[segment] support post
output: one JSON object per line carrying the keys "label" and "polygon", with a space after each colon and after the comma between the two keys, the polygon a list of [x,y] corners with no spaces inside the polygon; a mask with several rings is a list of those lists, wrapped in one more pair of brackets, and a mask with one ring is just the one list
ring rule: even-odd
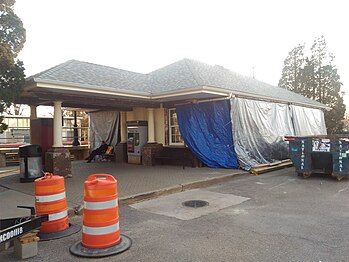
{"label": "support post", "polygon": [[147,109],[148,113],[148,143],[155,143],[155,131],[154,114],[154,108],[149,108]]}
{"label": "support post", "polygon": [[154,112],[154,108],[149,108],[147,109],[148,115],[147,119],[148,121],[148,141],[146,145],[142,148],[142,164],[147,166],[151,166],[155,164],[155,155],[161,152],[162,148],[163,148],[162,144],[158,144],[155,139],[155,123]]}
{"label": "support post", "polygon": [[127,116],[126,112],[121,112],[120,115],[120,132],[121,132],[120,136],[121,140],[120,142],[122,143],[126,143],[127,141],[127,130],[126,121]]}
{"label": "support post", "polygon": [[60,101],[54,101],[54,115],[53,124],[54,128],[53,133],[53,140],[54,142],[53,147],[63,147],[62,138],[62,102]]}
{"label": "support post", "polygon": [[32,134],[35,132],[32,127],[32,120],[37,119],[37,106],[35,105],[30,105],[30,127],[29,134],[30,132],[29,137],[30,135],[29,139],[31,144],[33,144],[33,139],[31,138],[35,135]]}
{"label": "support post", "polygon": [[123,112],[125,111],[121,112],[120,113],[120,141],[115,148],[115,158],[116,162],[121,163],[128,162],[127,155],[127,112]]}
{"label": "support post", "polygon": [[37,106],[35,105],[30,105],[30,120],[38,118],[37,117]]}
{"label": "support post", "polygon": [[72,145],[75,146],[79,146],[80,144],[79,139],[77,120],[77,113],[78,112],[74,111],[74,126],[73,124],[74,130],[73,128],[74,135],[74,139]]}
{"label": "support post", "polygon": [[53,145],[51,149],[46,152],[45,157],[45,171],[52,173],[56,175],[60,175],[66,177],[71,177],[71,164],[70,153],[68,149],[63,147],[62,136],[62,101],[54,101],[54,108],[53,131]]}

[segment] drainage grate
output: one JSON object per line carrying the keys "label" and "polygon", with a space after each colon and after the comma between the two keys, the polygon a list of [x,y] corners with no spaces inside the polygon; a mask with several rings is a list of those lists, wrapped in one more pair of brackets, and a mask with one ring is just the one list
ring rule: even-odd
{"label": "drainage grate", "polygon": [[194,208],[198,208],[206,206],[210,205],[209,204],[207,201],[199,200],[188,200],[190,201],[186,201],[182,203],[183,206],[188,207]]}

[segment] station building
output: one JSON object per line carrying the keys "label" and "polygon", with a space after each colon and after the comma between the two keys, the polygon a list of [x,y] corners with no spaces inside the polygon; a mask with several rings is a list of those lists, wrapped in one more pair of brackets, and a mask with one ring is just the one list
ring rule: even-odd
{"label": "station building", "polygon": [[90,150],[98,147],[101,141],[105,140],[114,147],[116,161],[149,165],[188,162],[194,166],[206,165],[210,167],[241,168],[248,170],[255,165],[279,160],[287,157],[287,144],[282,138],[287,135],[311,135],[326,134],[326,129],[323,111],[329,109],[325,105],[285,89],[267,84],[250,77],[243,76],[218,65],[210,65],[190,59],[183,59],[152,72],[145,74],[75,60],[71,60],[44,71],[28,78],[23,92],[17,102],[30,105],[33,119],[35,119],[36,106],[47,105],[55,107],[52,128],[52,143],[45,159],[64,170],[63,162],[69,160],[62,142],[62,108],[88,111],[90,118]]}

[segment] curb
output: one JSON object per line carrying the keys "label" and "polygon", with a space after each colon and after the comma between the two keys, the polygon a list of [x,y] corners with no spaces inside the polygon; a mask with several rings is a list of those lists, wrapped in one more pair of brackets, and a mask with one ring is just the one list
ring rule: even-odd
{"label": "curb", "polygon": [[119,206],[125,206],[133,204],[139,202],[159,197],[165,195],[167,195],[182,192],[182,185],[177,185],[177,186],[165,188],[159,190],[151,191],[134,195],[129,196],[121,198],[119,198]]}
{"label": "curb", "polygon": [[158,197],[181,192],[192,189],[201,188],[207,187],[212,185],[217,184],[228,181],[238,176],[249,174],[248,172],[242,171],[234,174],[224,175],[219,177],[209,178],[204,180],[200,180],[178,185],[173,187],[164,188],[159,190],[152,191],[134,195],[121,198],[119,198],[119,206],[125,206],[137,203],[143,201],[153,199]]}

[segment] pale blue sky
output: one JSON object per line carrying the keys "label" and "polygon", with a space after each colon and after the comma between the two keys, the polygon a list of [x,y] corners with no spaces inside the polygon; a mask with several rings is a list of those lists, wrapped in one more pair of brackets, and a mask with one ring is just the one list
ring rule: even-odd
{"label": "pale blue sky", "polygon": [[218,64],[245,75],[252,75],[252,68],[255,67],[255,75],[257,79],[276,85],[280,77],[284,59],[291,48],[300,43],[308,43],[309,47],[316,36],[325,35],[329,48],[336,56],[336,62],[344,87],[346,104],[349,104],[349,44],[348,29],[349,21],[347,1],[301,1],[297,0],[261,1],[246,0],[242,1],[203,1],[189,0],[183,1],[149,0],[145,1],[89,0],[17,0],[15,7],[27,30],[27,43],[19,56],[24,62],[28,76],[70,59],[76,59],[144,73],[151,71],[185,57],[196,59],[211,64]]}

